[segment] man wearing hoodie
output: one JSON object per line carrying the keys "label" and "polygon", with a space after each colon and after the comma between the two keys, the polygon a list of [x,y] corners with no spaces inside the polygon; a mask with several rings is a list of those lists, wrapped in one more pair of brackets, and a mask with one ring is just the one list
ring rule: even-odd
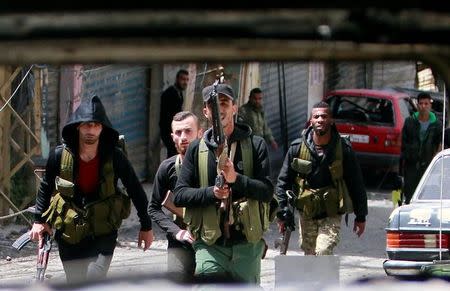
{"label": "man wearing hoodie", "polygon": [[[35,220],[31,232],[31,238],[41,243],[44,233],[51,233],[55,229],[55,238],[68,283],[79,282],[87,279],[104,278],[107,274],[116,244],[117,232],[123,219],[130,214],[130,198],[137,210],[141,226],[137,244],[145,250],[149,248],[153,240],[151,220],[147,212],[148,200],[131,164],[118,145],[120,135],[112,126],[98,97],[94,96],[81,104],[64,127],[62,131],[63,143],[50,153],[46,167],[46,171],[37,194]],[[127,196],[118,186],[119,178],[126,188]]]}
{"label": "man wearing hoodie", "polygon": [[404,189],[405,204],[409,204],[416,187],[426,169],[433,158],[440,148],[442,136],[442,124],[431,110],[432,102],[431,96],[427,93],[419,93],[417,98],[418,106],[418,111],[405,119],[402,131],[402,148],[401,152],[403,161]]}
{"label": "man wearing hoodie", "polygon": [[[258,284],[260,280],[261,259],[266,246],[261,237],[268,226],[267,204],[273,198],[273,186],[270,179],[270,170],[268,152],[264,139],[258,136],[253,136],[248,126],[234,122],[234,116],[237,112],[236,98],[231,87],[226,84],[218,84],[216,88],[221,122],[230,153],[219,173],[224,177],[225,185],[214,183],[218,174],[217,159],[217,145],[213,139],[213,128],[208,129],[202,139],[191,142],[185,157],[175,189],[174,203],[185,208],[184,220],[195,239],[194,244],[196,269],[194,274],[199,278],[209,280],[221,280],[245,282]],[[211,93],[215,87],[209,86],[203,89],[204,113],[208,120],[212,121]],[[223,211],[222,202],[232,206]]]}
{"label": "man wearing hoodie", "polygon": [[320,102],[313,106],[310,119],[309,125],[302,133],[301,138],[293,141],[290,146],[278,177],[276,192],[280,208],[277,214],[280,232],[284,232],[287,224],[292,222],[287,220],[293,216],[288,205],[287,191],[292,191],[297,197],[293,203],[300,213],[301,247],[306,255],[332,255],[334,248],[339,241],[342,214],[354,212],[355,216],[353,231],[360,237],[364,231],[367,211],[367,197],[363,182],[361,171],[350,143],[340,136],[334,124],[328,103]]}

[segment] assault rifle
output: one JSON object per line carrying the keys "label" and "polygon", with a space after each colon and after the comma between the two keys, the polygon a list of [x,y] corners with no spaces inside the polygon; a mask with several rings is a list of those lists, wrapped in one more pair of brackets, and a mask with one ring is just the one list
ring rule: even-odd
{"label": "assault rifle", "polygon": [[[213,89],[210,94],[208,102],[211,107],[212,114],[213,140],[212,144],[216,147],[217,167],[217,174],[215,182],[215,186],[222,189],[226,183],[225,179],[221,173],[222,169],[223,169],[228,158],[228,147],[221,120],[219,104],[219,98],[217,90],[217,86],[223,81],[223,71],[216,79],[213,85]],[[220,210],[223,214],[225,218],[224,223],[224,234],[225,238],[230,238],[229,227],[233,222],[232,213],[229,211],[232,211],[231,202],[232,204],[231,189],[230,190],[230,196],[226,199],[222,199],[220,206]]]}
{"label": "assault rifle", "polygon": [[[49,254],[51,250],[52,246],[52,238],[50,234],[46,233],[45,232],[41,246],[38,250],[36,269],[37,270],[36,275],[36,281],[43,281],[48,262]],[[30,230],[20,236],[12,245],[15,249],[19,251],[26,245],[31,241]]]}
{"label": "assault rifle", "polygon": [[288,209],[291,210],[292,215],[282,215],[284,216],[277,215],[280,220],[284,221],[284,231],[281,237],[280,237],[274,241],[275,248],[280,248],[280,255],[286,255],[288,248],[291,234],[295,229],[295,223],[294,212],[295,210],[294,203],[297,196],[290,190],[286,190],[286,194],[288,198]]}
{"label": "assault rifle", "polygon": [[183,209],[180,207],[175,206],[174,201],[173,203],[174,195],[169,189],[164,199],[161,204],[163,206],[178,217],[182,218],[183,216]]}

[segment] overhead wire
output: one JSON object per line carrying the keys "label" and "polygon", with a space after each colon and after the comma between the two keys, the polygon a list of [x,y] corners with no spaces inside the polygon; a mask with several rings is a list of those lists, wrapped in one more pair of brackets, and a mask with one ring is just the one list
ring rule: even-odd
{"label": "overhead wire", "polygon": [[34,66],[35,65],[31,65],[30,67],[18,85],[14,91],[11,95],[7,100],[4,105],[0,108],[0,112],[1,112],[8,106],[12,99],[15,95],[21,86]]}

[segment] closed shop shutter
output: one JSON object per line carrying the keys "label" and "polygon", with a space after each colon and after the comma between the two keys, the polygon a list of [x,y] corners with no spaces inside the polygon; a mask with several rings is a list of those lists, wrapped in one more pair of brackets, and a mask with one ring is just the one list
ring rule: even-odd
{"label": "closed shop shutter", "polygon": [[415,62],[376,62],[373,66],[373,88],[399,87],[406,88],[415,88],[415,84],[416,68]]}
{"label": "closed shop shutter", "polygon": [[47,76],[46,76],[48,81],[44,83],[42,90],[42,126],[47,136],[45,137],[49,140],[50,148],[53,148],[57,145],[61,143],[59,127],[59,89],[60,71],[59,67],[49,66],[46,72]]}
{"label": "closed shop shutter", "polygon": [[127,144],[128,156],[139,178],[143,181],[147,176],[148,138],[148,111],[149,105],[148,70],[146,67],[136,66],[108,65],[110,66],[92,67],[84,67],[84,71],[82,93],[83,98],[98,95],[104,105],[111,122],[114,127],[120,134],[124,134]]}
{"label": "closed shop shutter", "polygon": [[281,85],[281,91],[283,94],[283,82],[285,86],[286,103],[287,139],[289,144],[295,139],[299,137],[301,130],[303,129],[308,117],[308,63],[284,63],[284,79],[281,65],[279,69],[278,63],[262,63],[260,66],[261,88],[264,93],[264,107],[266,119],[269,126],[272,130],[274,136],[281,147],[283,145],[282,134],[282,128],[280,106],[280,92],[279,85]]}
{"label": "closed shop shutter", "polygon": [[327,90],[356,88],[379,89],[394,87],[414,88],[415,82],[416,67],[414,62],[372,62],[364,63],[340,62],[332,64],[330,62],[327,67],[325,79],[326,79]]}

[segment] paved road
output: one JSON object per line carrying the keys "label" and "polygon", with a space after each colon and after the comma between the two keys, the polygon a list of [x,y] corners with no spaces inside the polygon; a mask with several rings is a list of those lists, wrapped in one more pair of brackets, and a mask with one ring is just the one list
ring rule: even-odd
{"label": "paved road", "polygon": [[[385,241],[384,230],[389,214],[393,208],[386,191],[369,192],[369,213],[366,231],[360,239],[352,231],[352,225],[342,227],[341,241],[335,251],[340,261],[339,278],[341,285],[348,284],[356,280],[371,277],[385,277],[382,267],[382,263],[385,257]],[[138,275],[159,274],[164,273],[166,269],[166,243],[163,232],[155,228],[155,241],[150,251],[144,252],[138,249],[133,241],[138,230],[136,213],[132,213],[131,217],[125,221],[119,235],[120,246],[116,250],[110,271],[110,276]],[[16,283],[23,284],[27,282],[32,282],[35,271],[35,261],[34,250],[32,245],[19,254],[7,246],[8,242],[14,235],[0,242],[0,286]],[[278,251],[274,249],[273,242],[278,235],[275,223],[266,234],[265,238],[269,245],[267,256],[262,262],[261,286],[266,290],[273,290],[275,286],[275,262]],[[312,267],[302,263],[302,254],[297,244],[298,232],[293,232],[291,239],[290,248],[288,255],[297,260],[295,265],[300,276]],[[50,282],[61,282],[64,277],[61,264],[56,250],[51,253],[50,261],[47,272]],[[6,261],[6,255],[12,256],[12,261]]]}

